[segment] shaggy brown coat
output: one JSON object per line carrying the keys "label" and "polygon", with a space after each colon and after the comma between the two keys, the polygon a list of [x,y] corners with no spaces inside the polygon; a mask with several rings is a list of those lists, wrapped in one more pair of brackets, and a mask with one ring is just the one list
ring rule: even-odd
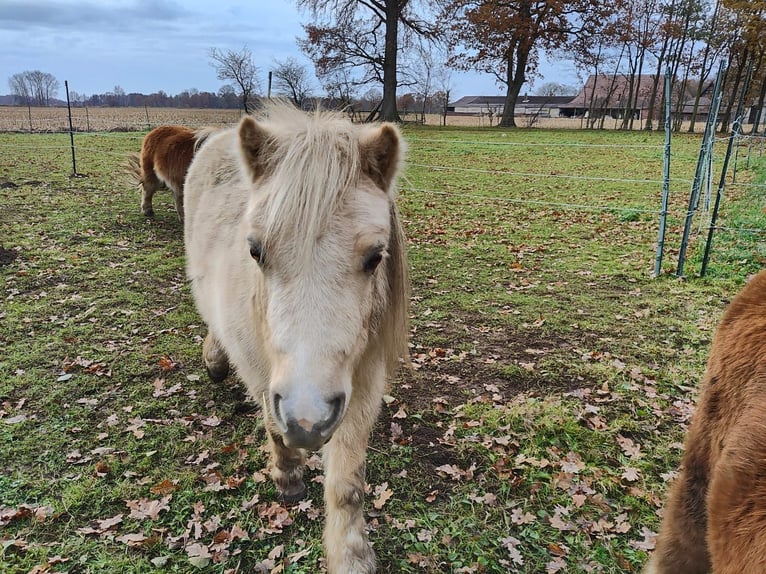
{"label": "shaggy brown coat", "polygon": [[211,132],[211,129],[196,130],[176,125],[156,127],[144,137],[140,155],[134,154],[128,158],[128,168],[132,176],[142,187],[141,208],[143,214],[150,217],[154,216],[152,199],[155,192],[164,187],[172,191],[176,210],[180,221],[184,221],[183,193],[186,174],[197,149]]}
{"label": "shaggy brown coat", "polygon": [[697,408],[688,432],[682,469],[670,492],[655,552],[646,569],[645,574],[685,574],[713,572],[717,574],[753,574],[766,572],[766,270],[752,279],[727,308],[716,332]]}

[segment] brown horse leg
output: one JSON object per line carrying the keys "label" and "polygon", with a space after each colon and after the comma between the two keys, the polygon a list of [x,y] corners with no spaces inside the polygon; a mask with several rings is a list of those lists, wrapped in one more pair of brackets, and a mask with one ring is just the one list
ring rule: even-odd
{"label": "brown horse leg", "polygon": [[203,357],[209,377],[215,382],[221,382],[229,375],[229,361],[226,353],[212,334],[208,331],[203,343]]}
{"label": "brown horse leg", "polygon": [[654,554],[644,570],[644,574],[707,574],[710,570],[711,566],[706,543],[706,515],[705,500],[707,488],[707,465],[699,464],[700,457],[694,455],[702,447],[692,441],[687,441],[687,453],[683,462],[683,469],[673,485],[665,506],[663,523],[658,537]]}
{"label": "brown horse leg", "polygon": [[141,206],[142,212],[145,216],[152,217],[154,216],[154,211],[152,205],[152,200],[154,193],[163,185],[161,183],[154,173],[151,165],[149,166],[142,165],[142,191]]}
{"label": "brown horse leg", "polygon": [[175,207],[180,222],[183,223],[184,221],[183,190],[184,189],[173,189],[173,194]]}

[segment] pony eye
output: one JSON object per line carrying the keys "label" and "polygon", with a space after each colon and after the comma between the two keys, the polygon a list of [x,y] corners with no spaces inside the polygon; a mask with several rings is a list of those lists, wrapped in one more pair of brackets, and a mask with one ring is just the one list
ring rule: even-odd
{"label": "pony eye", "polygon": [[259,241],[253,239],[248,240],[249,245],[249,249],[250,255],[259,265],[264,265],[263,247]]}
{"label": "pony eye", "polygon": [[363,268],[364,272],[370,274],[374,272],[381,262],[383,258],[383,247],[377,247],[365,256],[363,264]]}

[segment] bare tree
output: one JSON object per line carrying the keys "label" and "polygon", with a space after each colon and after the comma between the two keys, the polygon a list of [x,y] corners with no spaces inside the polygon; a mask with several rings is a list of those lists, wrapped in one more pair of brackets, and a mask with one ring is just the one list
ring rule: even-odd
{"label": "bare tree", "polygon": [[417,14],[427,14],[431,0],[295,0],[299,7],[310,10],[314,23],[304,26],[307,37],[300,42],[301,49],[314,61],[319,79],[343,69],[348,76],[353,69],[357,84],[381,83],[383,88],[383,96],[380,114],[382,119],[389,121],[399,121],[396,105],[396,94],[399,83],[398,78],[400,49],[409,43],[414,36],[435,37],[437,28]]}
{"label": "bare tree", "polygon": [[9,86],[13,95],[17,97],[18,102],[29,106],[33,105],[42,106],[50,105],[50,101],[55,98],[60,85],[57,79],[49,73],[44,72],[37,70],[15,74],[9,78]]}
{"label": "bare tree", "polygon": [[28,85],[24,73],[18,73],[13,75],[9,79],[9,86],[12,94],[15,98],[17,103],[29,106],[32,102],[31,86]]}
{"label": "bare tree", "polygon": [[554,82],[546,82],[536,90],[535,94],[541,96],[575,96],[578,92],[578,88],[573,86]]}
{"label": "bare tree", "polygon": [[275,60],[273,74],[275,81],[275,88],[280,92],[289,95],[296,107],[302,108],[305,101],[311,97],[311,81],[307,69],[295,59],[290,57],[284,60]]}
{"label": "bare tree", "polygon": [[[436,91],[445,89],[444,83],[448,84],[451,72],[446,66],[448,56],[442,47],[430,42],[420,42],[415,53],[414,61],[412,68],[413,85],[416,90],[417,100],[420,105],[420,122],[425,124],[425,117],[427,110],[431,110],[434,106],[433,96]],[[438,107],[440,113],[445,109],[441,101]],[[449,86],[445,90],[449,92]]]}
{"label": "bare tree", "polygon": [[357,96],[358,83],[354,81],[347,70],[343,69],[339,69],[333,73],[325,76],[324,88],[326,92],[332,108],[344,110],[348,112],[352,120],[357,119],[353,104]]}
{"label": "bare tree", "polygon": [[254,65],[250,51],[246,46],[239,52],[231,50],[222,51],[212,47],[209,52],[210,63],[215,69],[219,80],[233,81],[239,89],[239,96],[246,114],[254,109],[254,97],[256,93],[258,68]]}

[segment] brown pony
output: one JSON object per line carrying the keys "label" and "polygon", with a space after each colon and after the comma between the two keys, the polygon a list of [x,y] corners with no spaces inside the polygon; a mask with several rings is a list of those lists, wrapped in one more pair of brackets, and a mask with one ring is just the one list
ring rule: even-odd
{"label": "brown pony", "polygon": [[698,405],[688,432],[681,473],[671,489],[655,552],[646,569],[645,574],[685,574],[713,572],[717,574],[761,574],[766,572],[766,271],[762,271],[732,300],[719,325],[713,343]]}
{"label": "brown pony", "polygon": [[141,208],[143,214],[150,217],[154,216],[152,199],[155,192],[164,187],[172,190],[176,210],[180,221],[184,220],[183,198],[184,180],[188,169],[195,153],[209,135],[213,132],[214,128],[195,130],[176,125],[156,127],[144,137],[140,155],[134,154],[128,157],[128,169],[131,176],[140,184],[142,189]]}

